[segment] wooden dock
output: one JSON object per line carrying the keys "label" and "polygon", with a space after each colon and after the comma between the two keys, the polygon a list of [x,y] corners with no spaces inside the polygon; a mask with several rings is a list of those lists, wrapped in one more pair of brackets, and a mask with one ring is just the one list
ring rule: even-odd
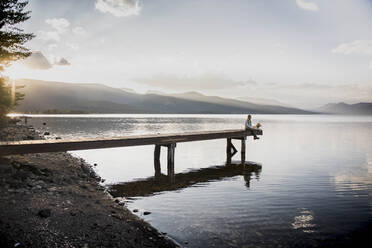
{"label": "wooden dock", "polygon": [[132,146],[155,145],[154,156],[155,175],[160,174],[160,154],[161,146],[167,147],[168,151],[168,174],[171,178],[174,177],[174,161],[176,144],[186,142],[220,139],[227,139],[227,146],[226,150],[227,158],[227,164],[231,164],[231,158],[236,154],[237,150],[232,143],[232,139],[237,139],[241,140],[241,162],[245,164],[245,145],[247,136],[262,135],[262,129],[240,130],[228,130],[210,131],[163,134],[132,136],[105,138],[73,139],[63,140],[65,139],[53,140],[32,140],[4,142],[0,142],[0,156],[34,153],[60,152],[77,150],[100,149],[104,148],[125,147]]}

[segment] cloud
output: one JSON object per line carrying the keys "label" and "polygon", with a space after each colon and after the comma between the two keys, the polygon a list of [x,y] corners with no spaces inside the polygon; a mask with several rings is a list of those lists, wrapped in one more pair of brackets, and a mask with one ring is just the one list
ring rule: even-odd
{"label": "cloud", "polygon": [[82,27],[79,26],[74,28],[73,27],[72,31],[74,34],[79,35],[84,35],[86,34],[86,30]]}
{"label": "cloud", "polygon": [[38,38],[45,41],[57,41],[57,42],[61,40],[61,35],[65,33],[69,30],[70,24],[70,23],[67,19],[63,18],[54,18],[52,19],[46,19],[45,21],[50,27],[51,25],[52,30],[48,31],[40,30],[38,32]]}
{"label": "cloud", "polygon": [[297,6],[303,9],[311,11],[318,11],[319,9],[318,5],[316,3],[307,1],[305,0],[296,0],[296,2]]}
{"label": "cloud", "polygon": [[47,70],[51,68],[52,68],[52,66],[50,62],[48,60],[43,54],[43,53],[39,51],[35,51],[27,58],[21,61],[20,63],[31,69]]}
{"label": "cloud", "polygon": [[173,90],[213,90],[230,88],[235,87],[241,87],[253,85],[257,85],[253,80],[243,81],[236,81],[228,78],[222,75],[212,74],[204,74],[197,76],[187,76],[165,75],[160,75],[154,76],[150,78],[139,79],[135,79],[136,82],[145,84],[149,86]]}
{"label": "cloud", "polygon": [[66,59],[62,57],[57,57],[52,55],[48,56],[50,58],[45,57],[43,53],[40,51],[34,51],[30,56],[25,59],[20,61],[20,63],[30,69],[42,70],[46,70],[50,69],[55,65],[61,66],[65,66],[70,65],[70,62]]}
{"label": "cloud", "polygon": [[38,34],[37,37],[42,40],[47,41],[51,41],[49,40],[56,41],[60,41],[60,34],[56,31],[46,31],[40,30],[39,32],[38,30]]}
{"label": "cloud", "polygon": [[70,42],[66,43],[66,46],[71,49],[76,51],[79,50],[79,46],[78,45],[74,43],[68,43]]}
{"label": "cloud", "polygon": [[67,19],[63,18],[55,18],[51,19],[47,19],[44,21],[48,24],[59,33],[63,33],[64,32],[69,28],[70,24],[70,23]]}
{"label": "cloud", "polygon": [[347,55],[352,54],[359,54],[372,55],[372,40],[355,40],[355,41],[347,43],[340,44],[340,45],[332,50],[333,53],[338,53]]}
{"label": "cloud", "polygon": [[56,58],[54,64],[55,65],[64,66],[71,65],[69,61],[68,61],[64,58]]}
{"label": "cloud", "polygon": [[109,13],[115,16],[116,17],[124,17],[136,15],[140,15],[139,14],[142,8],[139,2],[139,0],[96,0],[96,4],[95,5],[96,9],[103,13]]}
{"label": "cloud", "polygon": [[48,50],[50,51],[58,47],[58,45],[54,43],[48,45]]}

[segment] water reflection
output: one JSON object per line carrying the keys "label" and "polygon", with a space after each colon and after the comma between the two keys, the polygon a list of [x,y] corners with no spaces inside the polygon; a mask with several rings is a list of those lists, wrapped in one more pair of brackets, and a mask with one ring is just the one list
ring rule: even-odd
{"label": "water reflection", "polygon": [[292,228],[301,230],[305,233],[313,233],[315,229],[315,225],[313,222],[314,219],[313,214],[312,212],[306,209],[301,209],[300,213],[299,215],[294,217],[294,221],[292,223]]}
{"label": "water reflection", "polygon": [[[210,165],[222,165],[226,159],[226,141],[222,140],[182,143],[177,147],[175,162],[176,180],[175,185],[170,185],[166,176],[162,175],[160,183],[154,181],[153,147],[149,146],[80,151],[72,153],[85,159],[92,164],[97,163],[96,170],[106,183],[111,184],[143,178],[135,183],[111,186],[112,194],[116,196],[149,196],[147,197],[133,197],[133,201],[127,201],[127,207],[132,210],[149,211],[150,215],[141,217],[182,244],[187,241],[186,247],[352,247],[362,247],[361,240],[369,240],[372,228],[372,116],[334,116],[318,115],[300,116],[276,115],[255,115],[255,120],[263,124],[265,132],[264,138],[257,141],[247,140],[247,156],[250,160],[262,162],[265,166],[263,172],[245,172],[239,164],[233,168],[219,166],[206,169],[198,169]],[[245,116],[239,115],[99,115],[82,116],[65,117],[32,118],[29,122],[39,129],[47,128],[51,134],[64,138],[133,135],[190,131],[205,131],[242,128]],[[161,156],[162,171],[166,171],[167,157],[165,152]],[[259,184],[254,181],[255,177],[261,178]],[[189,171],[194,168],[199,171]]]}
{"label": "water reflection", "polygon": [[243,176],[245,182],[245,186],[249,188],[252,177],[259,180],[262,167],[260,164],[250,162],[243,165],[234,163],[230,165],[216,166],[194,170],[184,173],[175,174],[175,182],[171,183],[167,175],[162,174],[152,177],[135,181],[116,184],[109,186],[109,192],[115,197],[129,197],[148,196],[165,191],[173,191],[197,185],[199,186],[203,183],[214,181],[221,181],[227,178],[231,178],[237,176]]}
{"label": "water reflection", "polygon": [[347,168],[335,173],[333,179],[336,191],[340,193],[346,192],[350,192],[351,189],[355,196],[358,196],[358,192],[364,194],[366,190],[372,189],[372,156],[367,154],[366,159],[361,165]]}

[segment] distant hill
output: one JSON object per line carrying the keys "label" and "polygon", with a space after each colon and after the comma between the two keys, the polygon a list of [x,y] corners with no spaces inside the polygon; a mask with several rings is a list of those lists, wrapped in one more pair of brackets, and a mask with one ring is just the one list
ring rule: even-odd
{"label": "distant hill", "polygon": [[258,98],[252,97],[239,97],[238,100],[255,103],[255,104],[268,105],[281,106],[288,107],[292,107],[288,104],[286,104],[277,100],[273,99]]}
{"label": "distant hill", "polygon": [[336,114],[357,115],[372,115],[372,103],[365,103],[349,104],[341,102],[339,103],[332,103],[325,105],[318,109],[318,111],[325,113]]}
{"label": "distant hill", "polygon": [[310,114],[311,112],[293,108],[269,105],[262,105],[236,100],[212,96],[206,96],[196,92],[171,95],[147,94],[139,94],[126,89],[122,89],[114,88],[99,84],[80,84],[25,79],[21,80],[17,80],[16,84],[26,86],[21,90],[26,96],[25,98],[16,109],[17,112],[32,112],[36,113],[52,111],[82,111],[92,113],[163,113],[198,114],[205,113],[228,114],[241,114],[246,113],[259,114]]}

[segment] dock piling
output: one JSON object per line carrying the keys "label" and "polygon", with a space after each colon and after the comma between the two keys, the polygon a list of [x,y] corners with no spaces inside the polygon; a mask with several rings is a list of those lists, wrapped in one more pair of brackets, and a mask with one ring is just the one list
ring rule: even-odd
{"label": "dock piling", "polygon": [[167,172],[170,182],[173,183],[175,182],[175,174],[174,165],[175,149],[176,145],[175,143],[173,144],[169,144],[168,147],[168,165],[167,163],[168,174]]}
{"label": "dock piling", "polygon": [[246,137],[243,137],[241,140],[241,164],[244,165],[245,165],[246,148]]}
{"label": "dock piling", "polygon": [[227,157],[226,164],[229,165],[231,164],[231,160],[232,154],[231,150],[232,148],[232,143],[231,138],[227,138],[227,142],[226,153]]}
{"label": "dock piling", "polygon": [[161,146],[159,145],[155,145],[154,156],[154,163],[155,175],[155,179],[158,179],[160,177],[161,173],[160,155],[161,150]]}

